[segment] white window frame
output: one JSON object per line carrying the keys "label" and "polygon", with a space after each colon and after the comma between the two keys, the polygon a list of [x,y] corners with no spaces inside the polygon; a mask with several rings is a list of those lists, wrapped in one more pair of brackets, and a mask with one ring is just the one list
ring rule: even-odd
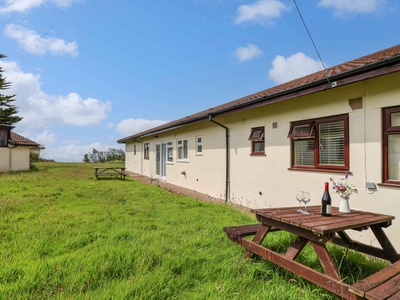
{"label": "white window frame", "polygon": [[[196,155],[201,156],[203,155],[203,140],[201,135],[197,135],[199,136],[196,136]],[[200,147],[200,152],[199,150]],[[199,140],[200,138],[200,142]]]}
{"label": "white window frame", "polygon": [[[188,139],[184,138],[186,139],[178,139],[177,142],[177,161],[180,162],[187,162],[188,160]],[[186,148],[185,146],[186,144]]]}
{"label": "white window frame", "polygon": [[167,147],[166,145],[167,149],[166,147],[167,154],[165,155],[167,155],[166,162],[168,164],[173,164],[173,142],[171,141],[167,141]]}
{"label": "white window frame", "polygon": [[149,160],[150,158],[150,143],[144,143],[143,146],[143,157],[145,160]]}

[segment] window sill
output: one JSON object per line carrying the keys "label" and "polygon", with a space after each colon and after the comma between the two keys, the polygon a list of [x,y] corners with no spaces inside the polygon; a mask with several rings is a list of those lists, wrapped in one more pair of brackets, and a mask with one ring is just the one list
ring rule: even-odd
{"label": "window sill", "polygon": [[380,183],[376,184],[379,186],[388,187],[400,188],[400,182],[398,183]]}
{"label": "window sill", "polygon": [[187,163],[190,161],[188,160],[179,160],[178,158],[177,162],[182,163]]}
{"label": "window sill", "polygon": [[197,153],[194,155],[199,156],[203,156],[203,154],[201,153]]}
{"label": "window sill", "polygon": [[264,153],[251,153],[250,156],[266,156],[266,154]]}
{"label": "window sill", "polygon": [[351,175],[352,173],[352,172],[344,170],[332,169],[325,169],[307,168],[298,168],[294,167],[292,168],[288,168],[289,171],[299,171],[314,172],[327,173],[331,173],[346,174],[346,173]]}

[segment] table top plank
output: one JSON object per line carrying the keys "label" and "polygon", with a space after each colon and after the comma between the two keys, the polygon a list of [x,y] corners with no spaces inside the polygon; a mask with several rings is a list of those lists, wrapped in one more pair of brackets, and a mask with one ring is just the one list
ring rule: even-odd
{"label": "table top plank", "polygon": [[340,213],[336,207],[332,207],[332,217],[327,217],[320,215],[320,206],[312,206],[308,208],[309,215],[302,214],[296,211],[296,207],[269,208],[253,209],[252,212],[267,218],[308,230],[323,235],[345,230],[348,229],[356,229],[370,226],[371,225],[387,223],[393,220],[394,216],[356,210],[352,210],[351,214]]}

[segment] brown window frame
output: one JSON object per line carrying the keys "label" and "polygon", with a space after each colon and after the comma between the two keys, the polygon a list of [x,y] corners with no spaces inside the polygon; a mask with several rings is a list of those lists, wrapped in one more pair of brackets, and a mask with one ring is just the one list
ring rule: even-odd
{"label": "brown window frame", "polygon": [[[259,155],[260,156],[265,156],[265,127],[263,126],[259,126],[261,127],[257,127],[251,128],[251,132],[249,138],[247,139],[251,141],[251,154],[249,155],[255,156]],[[256,145],[259,144],[263,144],[262,151],[255,151]],[[260,131],[260,135],[258,136],[254,136],[256,132],[257,132]]]}
{"label": "brown window frame", "polygon": [[5,132],[5,141],[4,139],[5,143],[4,144],[2,143],[1,142],[0,147],[8,147],[8,142],[10,138],[10,129],[8,128],[4,128],[0,127],[0,132],[3,132],[3,135]]}
{"label": "brown window frame", "polygon": [[[291,122],[288,138],[290,138],[291,156],[291,165],[289,169],[294,170],[324,171],[330,171],[345,172],[350,171],[349,158],[349,123],[348,114],[341,114],[343,115],[338,115],[320,118]],[[344,121],[344,151],[343,155],[344,165],[342,166],[338,165],[320,164],[320,153],[319,130],[321,124],[329,122],[334,122],[337,121]],[[314,143],[313,148],[313,165],[295,165],[295,142],[301,139],[312,141]],[[294,133],[294,127],[301,125],[308,125],[308,131],[301,133]]]}
{"label": "brown window frame", "polygon": [[382,108],[382,118],[383,124],[382,131],[383,163],[382,161],[383,168],[382,181],[383,179],[382,185],[396,186],[400,187],[400,181],[394,180],[389,180],[389,162],[388,141],[389,135],[400,134],[400,126],[391,126],[391,113],[400,113],[400,106],[396,106],[394,107]]}

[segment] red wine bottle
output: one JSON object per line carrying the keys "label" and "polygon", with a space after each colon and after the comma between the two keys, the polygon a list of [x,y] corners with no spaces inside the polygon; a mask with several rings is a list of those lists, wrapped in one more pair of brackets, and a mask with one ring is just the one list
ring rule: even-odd
{"label": "red wine bottle", "polygon": [[325,189],[324,193],[322,197],[321,204],[321,215],[326,216],[331,216],[332,207],[331,202],[331,198],[329,192],[329,182],[325,182]]}

